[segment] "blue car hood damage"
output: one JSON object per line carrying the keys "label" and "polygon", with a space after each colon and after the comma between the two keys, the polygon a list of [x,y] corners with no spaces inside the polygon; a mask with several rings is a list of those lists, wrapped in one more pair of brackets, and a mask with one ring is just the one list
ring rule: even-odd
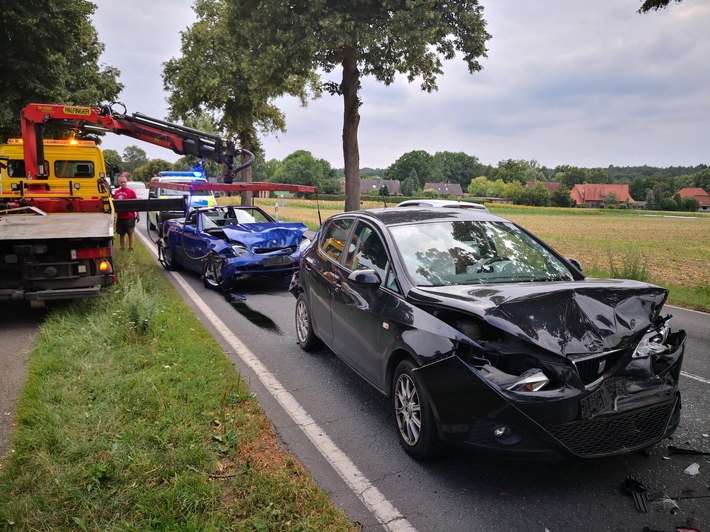
{"label": "blue car hood damage", "polygon": [[583,281],[546,283],[523,283],[502,285],[417,287],[409,292],[408,298],[413,304],[443,306],[468,313],[513,336],[563,356],[574,353],[584,353],[624,347],[634,344],[659,314],[667,297],[666,289],[645,283],[627,280],[607,280],[587,279]]}
{"label": "blue car hood damage", "polygon": [[279,249],[294,246],[299,246],[302,240],[303,235],[307,229],[305,225],[297,222],[279,222],[277,223],[260,223],[238,224],[229,225],[223,228],[228,240],[240,242],[250,249],[255,247],[263,249],[268,248]]}

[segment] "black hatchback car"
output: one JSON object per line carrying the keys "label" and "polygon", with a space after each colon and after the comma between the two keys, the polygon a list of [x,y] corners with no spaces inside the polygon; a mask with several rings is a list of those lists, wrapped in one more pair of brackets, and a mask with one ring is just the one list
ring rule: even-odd
{"label": "black hatchback car", "polygon": [[299,271],[293,277],[290,290],[297,298],[295,321],[298,342],[304,350],[317,350],[323,343],[381,393],[389,395],[399,439],[405,450],[416,459],[432,458],[447,445],[540,458],[567,456],[591,458],[615,455],[650,446],[674,432],[679,423],[681,406],[678,385],[686,336],[684,331],[670,332],[669,317],[661,315],[668,291],[642,281],[586,279],[576,261],[564,258],[527,231],[512,222],[482,211],[455,209],[390,209],[341,213],[326,220],[302,257]]}

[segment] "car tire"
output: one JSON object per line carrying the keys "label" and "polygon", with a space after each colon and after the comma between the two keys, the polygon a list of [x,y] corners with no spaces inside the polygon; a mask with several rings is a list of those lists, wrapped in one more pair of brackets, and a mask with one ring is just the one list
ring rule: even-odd
{"label": "car tire", "polygon": [[167,241],[162,244],[162,264],[166,270],[174,271],[178,269],[180,265],[176,262],[174,251],[172,247]]}
{"label": "car tire", "polygon": [[206,260],[205,263],[202,276],[204,286],[209,289],[218,290],[221,288],[222,279],[221,276],[221,261],[215,260]]}
{"label": "car tire", "polygon": [[392,403],[395,420],[395,424],[400,443],[408,454],[417,460],[427,460],[435,458],[441,454],[443,447],[438,435],[435,419],[428,395],[420,380],[413,370],[417,367],[411,360],[405,359],[398,365],[394,374],[392,390]]}
{"label": "car tire", "polygon": [[295,323],[297,342],[302,349],[306,351],[314,351],[320,349],[323,344],[321,340],[316,335],[314,331],[309,307],[305,295],[301,292],[297,299],[295,310]]}

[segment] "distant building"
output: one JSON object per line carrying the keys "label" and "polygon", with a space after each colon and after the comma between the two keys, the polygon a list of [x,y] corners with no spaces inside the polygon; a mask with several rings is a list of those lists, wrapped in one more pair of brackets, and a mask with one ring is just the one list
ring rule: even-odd
{"label": "distant building", "polygon": [[584,205],[591,207],[600,207],[606,197],[613,193],[616,197],[619,203],[623,203],[638,204],[630,195],[629,192],[628,184],[575,184],[569,194],[575,202],[577,206]]}
{"label": "distant building", "polygon": [[464,194],[460,184],[433,183],[425,183],[424,190],[430,189],[435,191],[441,196],[451,195],[455,197],[463,197]]}
{"label": "distant building", "polygon": [[693,197],[697,199],[700,205],[698,211],[701,212],[710,212],[710,194],[701,188],[683,188],[677,194],[682,198]]}
{"label": "distant building", "polygon": [[[390,195],[402,195],[399,180],[369,179],[360,179],[360,191],[361,195],[379,195],[383,186],[387,187]],[[345,186],[345,182],[343,181],[343,187]]]}
{"label": "distant building", "polygon": [[560,184],[559,182],[546,182],[532,181],[528,181],[525,186],[528,187],[533,187],[538,184],[540,184],[547,189],[550,194],[556,191]]}

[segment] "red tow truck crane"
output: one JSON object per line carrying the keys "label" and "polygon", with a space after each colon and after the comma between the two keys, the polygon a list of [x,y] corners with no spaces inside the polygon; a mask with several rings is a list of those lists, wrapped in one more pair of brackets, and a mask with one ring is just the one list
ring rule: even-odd
{"label": "red tow truck crane", "polygon": [[[135,113],[128,116],[123,105],[117,103],[96,107],[33,103],[24,108],[21,114],[23,160],[14,160],[9,156],[0,159],[0,301],[29,301],[32,306],[43,306],[45,301],[98,296],[102,288],[112,285],[116,280],[113,263],[113,245],[114,217],[116,210],[135,211],[153,209],[181,209],[183,198],[169,199],[135,200],[113,203],[106,173],[99,171],[89,175],[58,173],[57,167],[50,168],[45,157],[44,127],[51,125],[83,132],[106,132],[126,136],[166,148],[180,155],[189,155],[222,163],[226,168],[226,175],[233,178],[235,174],[253,163],[253,154],[216,135]],[[80,161],[69,161],[72,168],[91,166]],[[10,171],[22,167],[22,176]],[[102,162],[93,168],[104,167]]]}

